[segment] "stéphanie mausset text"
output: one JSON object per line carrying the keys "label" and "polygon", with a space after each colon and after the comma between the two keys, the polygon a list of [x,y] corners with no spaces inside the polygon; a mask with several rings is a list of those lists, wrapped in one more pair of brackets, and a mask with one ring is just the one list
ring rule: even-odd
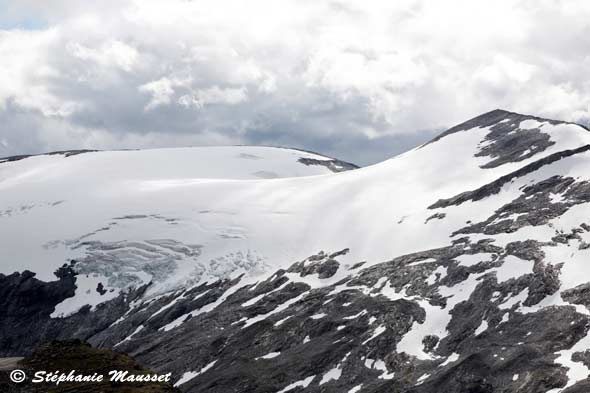
{"label": "st\u00e9phanie mausset text", "polygon": [[[42,371],[35,372],[32,382],[35,383],[51,383],[58,385],[61,383],[86,383],[101,382],[105,381],[105,375],[100,373],[88,374],[77,374],[75,370],[69,371],[69,373],[57,371],[52,372]],[[134,374],[121,370],[112,370],[108,372],[108,380],[111,382],[128,383],[139,382],[139,383],[154,382],[165,383],[171,381],[171,373],[161,374]]]}

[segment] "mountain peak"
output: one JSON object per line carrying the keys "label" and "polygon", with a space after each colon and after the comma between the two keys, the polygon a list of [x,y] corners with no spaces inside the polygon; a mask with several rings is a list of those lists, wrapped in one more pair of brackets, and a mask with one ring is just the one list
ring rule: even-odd
{"label": "mountain peak", "polygon": [[510,162],[521,162],[542,152],[548,153],[547,148],[555,151],[576,148],[590,142],[590,134],[586,133],[587,129],[578,124],[516,113],[500,109],[496,109],[466,121],[447,130],[423,146],[429,145],[467,130],[472,137],[474,132],[478,132],[475,157],[488,157],[492,159],[480,167],[485,168],[494,168]]}
{"label": "mountain peak", "polygon": [[445,131],[427,143],[432,143],[457,132],[464,131],[476,128],[490,127],[499,123],[503,122],[511,124],[513,129],[517,129],[520,122],[527,120],[534,120],[540,123],[548,123],[553,125],[562,124],[574,124],[562,121],[547,119],[531,115],[527,115],[508,111],[501,109],[494,109],[494,110],[484,113],[457,125],[456,125]]}

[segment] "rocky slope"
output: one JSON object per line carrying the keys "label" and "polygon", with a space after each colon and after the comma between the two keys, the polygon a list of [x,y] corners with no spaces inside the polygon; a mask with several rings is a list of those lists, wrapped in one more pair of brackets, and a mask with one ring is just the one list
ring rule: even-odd
{"label": "rocky slope", "polygon": [[[586,392],[590,390],[590,289],[588,262],[590,255],[590,132],[581,126],[496,110],[456,126],[427,144],[375,166],[335,174],[268,180],[203,179],[186,175],[173,181],[121,177],[117,186],[127,185],[124,192],[104,188],[108,181],[99,179],[102,188],[76,189],[67,194],[60,187],[72,169],[54,179],[34,179],[40,168],[26,159],[0,164],[4,202],[35,189],[37,201],[64,198],[62,210],[46,207],[0,218],[0,231],[34,231],[27,250],[14,237],[1,240],[6,247],[0,284],[0,354],[24,355],[41,343],[52,338],[82,338],[97,346],[127,352],[157,372],[173,372],[175,384],[183,391],[196,392],[470,392]],[[57,270],[57,280],[48,280],[48,271]]]}

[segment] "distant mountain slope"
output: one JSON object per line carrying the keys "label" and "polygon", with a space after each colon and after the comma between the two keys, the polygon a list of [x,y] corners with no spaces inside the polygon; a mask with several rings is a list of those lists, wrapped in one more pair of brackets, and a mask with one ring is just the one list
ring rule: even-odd
{"label": "distant mountain slope", "polygon": [[13,163],[11,171],[39,170],[34,175],[41,176],[51,171],[59,182],[59,175],[71,182],[78,180],[80,185],[85,183],[76,176],[94,176],[95,180],[109,181],[137,177],[144,179],[182,179],[189,178],[226,179],[251,179],[308,176],[342,171],[358,168],[352,164],[310,152],[292,149],[257,146],[212,146],[210,147],[164,148],[156,149],[107,151],[81,150],[63,151],[37,155],[23,155],[0,158],[0,163]]}
{"label": "distant mountain slope", "polygon": [[[584,262],[590,259],[590,131],[578,125],[496,110],[458,125],[427,144],[376,165],[342,173],[282,179],[218,179],[141,175],[155,163],[146,161],[134,177],[128,172],[82,178],[61,173],[59,182],[32,181],[45,165],[21,172],[0,165],[0,202],[24,205],[0,217],[0,245],[6,256],[1,268],[6,272],[32,270],[40,280],[27,273],[0,276],[2,292],[0,310],[10,317],[0,321],[0,348],[5,356],[18,355],[34,343],[52,338],[80,337],[96,345],[125,350],[156,371],[173,371],[179,388],[192,392],[261,391],[466,393],[519,392],[586,392],[589,385],[590,271]],[[23,308],[32,291],[40,296],[33,304]],[[58,281],[46,282],[59,266]]]}

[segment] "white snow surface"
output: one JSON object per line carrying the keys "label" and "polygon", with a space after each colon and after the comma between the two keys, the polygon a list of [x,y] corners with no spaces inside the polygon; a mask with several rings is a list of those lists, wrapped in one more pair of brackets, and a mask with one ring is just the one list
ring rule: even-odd
{"label": "white snow surface", "polygon": [[476,330],[475,329],[474,335],[479,335],[485,331],[487,330],[488,326],[488,322],[484,320],[483,320]]}
{"label": "white snow surface", "polygon": [[272,352],[255,359],[271,359],[276,357],[280,355],[280,352]]}
{"label": "white snow surface", "polygon": [[340,377],[342,373],[342,369],[339,367],[334,367],[326,372],[319,383],[319,385],[330,382],[332,380],[338,380]]}
{"label": "white snow surface", "polygon": [[211,362],[205,366],[199,371],[190,371],[183,373],[183,374],[179,380],[174,384],[175,387],[179,386],[204,373],[214,366],[217,361],[216,360]]}
{"label": "white snow surface", "polygon": [[288,385],[277,393],[284,393],[294,389],[298,387],[306,388],[312,381],[315,377],[316,376],[311,376],[299,381],[297,381]]}
{"label": "white snow surface", "polygon": [[348,393],[356,393],[360,391],[362,387],[362,384],[358,385],[349,390]]}

